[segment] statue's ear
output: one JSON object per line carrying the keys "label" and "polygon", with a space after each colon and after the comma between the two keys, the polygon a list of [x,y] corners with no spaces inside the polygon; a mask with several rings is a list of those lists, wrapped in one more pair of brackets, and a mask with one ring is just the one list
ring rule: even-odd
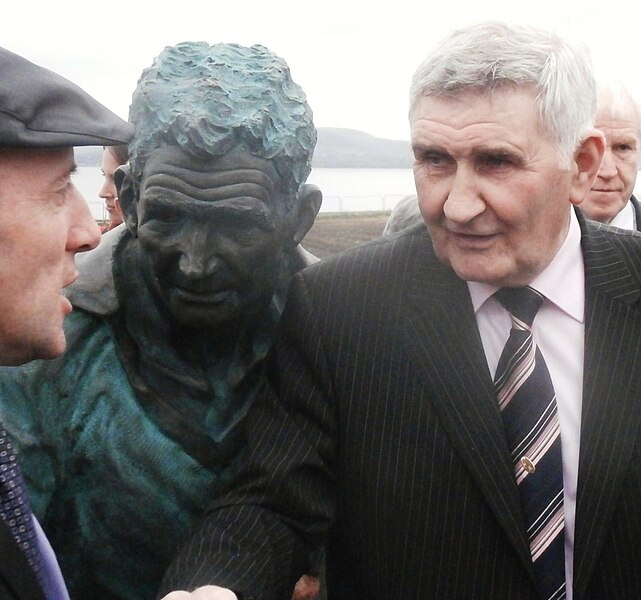
{"label": "statue's ear", "polygon": [[295,212],[292,233],[292,239],[295,245],[299,245],[313,224],[322,203],[322,192],[317,186],[310,184],[303,184],[298,191],[296,206],[294,208]]}
{"label": "statue's ear", "polygon": [[118,166],[114,174],[114,180],[116,188],[118,191],[118,196],[127,229],[135,236],[137,235],[138,219],[138,192],[131,174],[129,164]]}

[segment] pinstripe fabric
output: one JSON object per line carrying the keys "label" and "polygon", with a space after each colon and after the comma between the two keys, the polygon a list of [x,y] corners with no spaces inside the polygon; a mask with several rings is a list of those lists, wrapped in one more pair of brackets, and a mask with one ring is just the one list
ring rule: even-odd
{"label": "pinstripe fabric", "polygon": [[495,296],[509,313],[512,321],[512,330],[497,365],[495,380],[498,401],[513,462],[539,590],[542,600],[562,600],[565,596],[565,569],[562,454],[556,397],[548,369],[541,352],[534,342],[531,329],[533,321],[543,302],[543,297],[531,288],[502,288]]}
{"label": "pinstripe fabric", "polygon": [[[355,249],[297,275],[268,368],[271,387],[256,403],[248,416],[249,454],[246,468],[231,492],[216,501],[165,577],[161,593],[214,582],[241,591],[246,598],[289,599],[295,578],[304,571],[306,550],[326,540],[329,600],[536,600],[536,586],[513,467],[466,285],[436,260],[422,230],[418,229]],[[586,278],[586,359],[575,539],[575,600],[639,600],[641,580],[634,556],[641,534],[641,444],[638,437],[641,410],[641,320],[638,303],[641,278],[641,237],[617,236],[582,220]]]}

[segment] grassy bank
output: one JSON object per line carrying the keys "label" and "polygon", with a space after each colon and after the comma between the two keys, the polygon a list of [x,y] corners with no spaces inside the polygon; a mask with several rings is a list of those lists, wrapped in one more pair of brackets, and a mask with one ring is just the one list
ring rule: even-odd
{"label": "grassy bank", "polygon": [[318,257],[323,258],[340,251],[380,236],[389,215],[389,212],[359,212],[357,213],[320,213],[317,217],[314,224],[303,241],[303,246],[310,252]]}

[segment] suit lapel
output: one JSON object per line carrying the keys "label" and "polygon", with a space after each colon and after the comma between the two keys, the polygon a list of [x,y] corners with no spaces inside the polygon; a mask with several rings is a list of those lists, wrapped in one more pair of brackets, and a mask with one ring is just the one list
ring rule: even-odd
{"label": "suit lapel", "polygon": [[636,230],[641,232],[641,204],[633,194],[630,199],[630,201],[632,204],[635,215],[636,225]]}
{"label": "suit lapel", "polygon": [[584,384],[576,515],[574,567],[575,600],[583,598],[610,524],[634,447],[637,442],[641,415],[638,392],[641,387],[641,370],[633,357],[639,357],[641,346],[641,313],[638,305],[640,294],[639,286],[641,265],[636,265],[633,258],[628,258],[623,247],[601,233],[599,225],[582,223],[586,286]]}
{"label": "suit lapel", "polygon": [[24,554],[17,545],[7,526],[0,520],[0,576],[6,583],[8,587],[14,591],[16,598],[27,600],[44,600],[43,592],[32,569],[29,565]]}
{"label": "suit lapel", "polygon": [[500,414],[467,287],[450,269],[440,264],[432,252],[430,241],[420,243],[413,279],[406,296],[407,301],[405,336],[415,368],[429,390],[429,396],[452,443],[456,448],[505,533],[533,578],[529,546],[524,528],[518,491],[514,477],[513,467],[506,443]]}

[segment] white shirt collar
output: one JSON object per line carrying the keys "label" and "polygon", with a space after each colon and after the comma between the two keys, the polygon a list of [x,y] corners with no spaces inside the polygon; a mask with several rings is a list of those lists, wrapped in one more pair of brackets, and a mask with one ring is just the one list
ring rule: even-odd
{"label": "white shirt collar", "polygon": [[628,201],[621,211],[615,216],[609,224],[612,226],[618,227],[623,229],[634,230],[636,229],[635,211],[631,201]]}
{"label": "white shirt collar", "polygon": [[[561,247],[551,262],[529,285],[538,291],[567,314],[580,323],[584,322],[584,304],[585,300],[583,256],[581,250],[581,233],[579,224],[575,213],[571,210],[570,222],[567,235]],[[475,314],[485,302],[489,298],[497,291],[499,287],[479,282],[467,281]]]}

